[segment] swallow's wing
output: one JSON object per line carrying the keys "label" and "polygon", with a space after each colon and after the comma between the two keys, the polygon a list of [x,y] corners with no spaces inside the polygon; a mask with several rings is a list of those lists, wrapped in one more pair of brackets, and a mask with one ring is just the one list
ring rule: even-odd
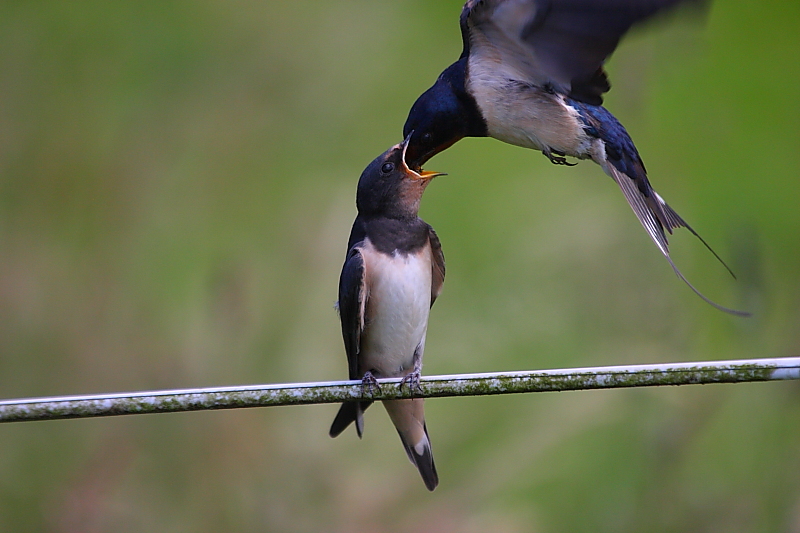
{"label": "swallow's wing", "polygon": [[365,311],[367,291],[365,285],[365,268],[363,256],[358,246],[353,246],[349,251],[340,276],[338,309],[340,316],[343,338],[348,360],[349,378],[353,380],[362,378],[358,369],[358,360],[360,349],[361,335],[365,326]]}
{"label": "swallow's wing", "polygon": [[602,104],[602,95],[611,88],[602,65],[631,26],[680,3],[702,4],[705,0],[469,0],[462,9],[461,26],[465,48],[487,46],[493,47],[500,55],[498,59],[520,75],[521,80],[537,85],[549,85],[559,92],[581,101],[595,105]]}
{"label": "swallow's wing", "polygon": [[432,258],[432,272],[431,295],[431,308],[436,299],[441,292],[445,276],[445,261],[440,241],[435,231],[429,225],[429,236]]}
{"label": "swallow's wing", "polygon": [[[338,308],[340,316],[343,338],[348,361],[349,379],[356,380],[363,377],[359,371],[359,360],[361,336],[365,326],[365,307],[368,292],[365,285],[365,265],[363,256],[357,243],[349,249],[340,278]],[[348,427],[350,423],[355,422],[357,434],[360,438],[363,433],[363,412],[371,405],[371,401],[343,402],[329,430],[330,437],[336,437]]]}

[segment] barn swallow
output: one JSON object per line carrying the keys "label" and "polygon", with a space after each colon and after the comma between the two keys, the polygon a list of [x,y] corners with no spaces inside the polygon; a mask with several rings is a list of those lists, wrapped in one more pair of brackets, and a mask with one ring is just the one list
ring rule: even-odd
{"label": "barn swallow", "polygon": [[[357,215],[350,235],[347,254],[340,278],[338,306],[351,380],[361,379],[365,389],[375,387],[377,378],[402,377],[401,386],[418,389],[430,309],[441,291],[445,273],[445,264],[440,242],[434,230],[418,216],[421,197],[430,180],[442,173],[412,170],[405,161],[408,138],[371,162],[361,175],[357,190]],[[432,491],[439,483],[424,417],[422,398],[382,401],[398,432],[409,459],[418,469],[427,488]],[[336,437],[354,421],[359,438],[363,432],[363,414],[372,401],[344,402],[330,427],[330,437]]]}
{"label": "barn swallow", "polygon": [[639,220],[678,276],[701,298],[718,309],[736,315],[749,314],[719,306],[699,292],[682,274],[671,259],[666,233],[683,226],[698,238],[730,272],[729,268],[708,245],[651,187],[642,159],[625,128],[602,104],[602,95],[611,88],[603,64],[631,26],[679,4],[702,4],[701,0],[468,0],[464,6],[460,18],[463,48],[460,58],[443,71],[433,86],[421,95],[412,106],[404,128],[404,136],[412,136],[406,152],[411,169],[418,168],[433,156],[465,137],[489,136],[511,144],[540,151],[556,165],[572,165],[565,156],[594,161],[617,183]]}

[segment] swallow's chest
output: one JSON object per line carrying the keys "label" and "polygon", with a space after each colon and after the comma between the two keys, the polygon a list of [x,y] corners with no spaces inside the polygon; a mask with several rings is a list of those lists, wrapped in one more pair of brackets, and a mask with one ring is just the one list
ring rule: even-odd
{"label": "swallow's chest", "polygon": [[523,147],[546,151],[553,150],[576,156],[586,150],[585,145],[588,139],[576,110],[566,104],[562,96],[551,92],[525,78],[524,74],[505,63],[500,54],[479,50],[470,55],[467,89],[473,96],[486,122],[489,135],[504,142]]}
{"label": "swallow's chest", "polygon": [[414,352],[420,344],[424,342],[431,302],[432,267],[430,250],[426,247],[416,252],[387,254],[379,253],[367,242],[362,251],[365,264],[366,285],[368,289],[365,310],[365,328],[362,335],[361,362],[366,370],[376,370],[385,377],[404,375],[412,369]]}

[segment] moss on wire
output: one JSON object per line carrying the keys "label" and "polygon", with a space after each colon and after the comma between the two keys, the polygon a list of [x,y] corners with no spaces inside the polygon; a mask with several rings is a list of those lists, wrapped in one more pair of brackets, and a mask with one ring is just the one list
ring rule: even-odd
{"label": "moss on wire", "polygon": [[442,397],[561,391],[676,385],[749,382],[800,379],[800,357],[742,360],[694,363],[663,364],[457,375],[422,377],[419,390],[411,391],[408,387],[400,388],[398,379],[379,380],[380,389],[371,394],[363,390],[359,381],[350,381],[209,388],[11,400],[0,401],[0,422],[12,422],[175,412],[330,403],[361,399],[388,400],[415,397]]}

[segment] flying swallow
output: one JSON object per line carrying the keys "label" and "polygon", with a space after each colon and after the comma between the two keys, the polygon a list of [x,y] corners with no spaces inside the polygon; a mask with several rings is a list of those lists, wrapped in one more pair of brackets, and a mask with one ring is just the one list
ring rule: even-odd
{"label": "flying swallow", "polygon": [[[441,291],[445,273],[444,258],[439,240],[433,228],[417,216],[421,198],[430,180],[442,173],[412,170],[406,163],[405,156],[408,143],[407,139],[374,160],[362,173],[357,188],[357,215],[350,235],[347,254],[340,278],[338,306],[349,369],[349,379],[361,379],[365,388],[375,386],[377,378],[402,377],[401,387],[418,388],[430,309]],[[432,491],[439,484],[423,412],[423,398],[382,401],[398,432],[409,459],[418,469],[427,488]],[[354,421],[359,438],[363,432],[363,414],[372,401],[344,402],[330,427],[330,437],[336,437]]]}
{"label": "flying swallow", "polygon": [[407,160],[411,168],[418,168],[433,156],[465,137],[489,136],[511,144],[540,151],[554,164],[571,165],[565,156],[594,161],[617,183],[639,220],[678,276],[702,299],[722,311],[741,316],[749,314],[718,305],[699,292],[682,274],[671,259],[666,233],[683,226],[698,238],[730,272],[729,268],[708,245],[651,187],[643,162],[627,131],[613,115],[602,106],[602,95],[611,88],[603,64],[631,26],[679,4],[702,4],[702,0],[468,0],[464,6],[460,18],[463,48],[460,58],[443,71],[433,86],[421,95],[412,106],[404,128],[404,135],[411,137],[407,151]]}

